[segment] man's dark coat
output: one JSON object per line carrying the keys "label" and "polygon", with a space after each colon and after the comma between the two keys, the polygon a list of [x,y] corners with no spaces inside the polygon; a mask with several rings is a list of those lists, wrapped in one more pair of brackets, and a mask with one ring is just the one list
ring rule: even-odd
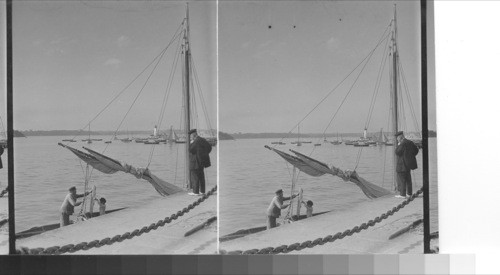
{"label": "man's dark coat", "polygon": [[417,169],[417,162],[415,157],[419,151],[418,147],[411,141],[407,139],[403,139],[401,143],[397,146],[396,150],[397,160],[396,168],[396,172],[406,172],[412,170]]}
{"label": "man's dark coat", "polygon": [[189,149],[190,155],[190,170],[200,169],[210,167],[211,165],[209,154],[213,148],[204,138],[197,136],[194,141],[190,145]]}

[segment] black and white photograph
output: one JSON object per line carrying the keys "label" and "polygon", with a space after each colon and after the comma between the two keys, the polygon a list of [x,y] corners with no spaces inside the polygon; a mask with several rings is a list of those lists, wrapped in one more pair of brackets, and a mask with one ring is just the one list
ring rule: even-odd
{"label": "black and white photograph", "polygon": [[2,88],[0,90],[0,255],[5,255],[9,253],[9,221],[8,196],[9,198],[8,189],[8,181],[7,172],[8,168],[7,161],[8,152],[7,143],[7,112],[6,91],[5,87],[7,86],[6,57],[6,31],[5,8],[3,5],[0,9],[0,48],[2,64],[0,71],[0,84]]}
{"label": "black and white photograph", "polygon": [[264,0],[0,0],[0,273],[69,273],[82,268],[90,273],[151,272],[234,274],[329,274],[333,273],[380,274],[498,274],[500,231],[497,171],[500,148],[494,143],[498,135],[500,39],[495,35],[500,24],[499,1],[366,0]]}
{"label": "black and white photograph", "polygon": [[422,116],[427,117],[429,126],[428,152],[430,196],[430,248],[433,253],[439,253],[438,222],[435,93],[429,90],[428,113],[422,114],[420,2],[411,1],[223,1],[219,3],[219,126],[221,132],[219,158],[219,216],[220,252],[226,254],[387,254],[424,254],[423,171]]}
{"label": "black and white photograph", "polygon": [[216,254],[217,249],[217,77],[216,2],[158,1],[16,1],[12,3],[13,65],[15,100],[13,104],[15,126],[25,137],[15,139],[15,195],[15,215],[15,237],[17,253],[26,254]]}

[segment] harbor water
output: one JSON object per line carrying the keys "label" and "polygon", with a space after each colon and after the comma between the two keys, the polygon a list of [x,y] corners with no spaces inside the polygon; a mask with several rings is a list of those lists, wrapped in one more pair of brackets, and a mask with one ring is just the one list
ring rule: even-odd
{"label": "harbor water", "polygon": [[[16,232],[20,232],[33,227],[59,222],[59,210],[70,186],[76,186],[78,194],[83,194],[85,183],[85,163],[78,158],[70,151],[56,144],[69,137],[46,136],[41,137],[15,138],[15,210]],[[86,136],[80,136],[74,139],[78,142],[64,143],[74,148],[85,151],[82,146],[89,148],[101,153],[106,148],[104,154],[116,160],[138,167],[149,167],[150,171],[158,177],[168,182],[181,187],[185,186],[185,171],[184,144],[168,144],[148,145],[133,142],[127,143],[115,140],[110,144],[105,144],[104,140],[110,137],[96,136],[91,138],[103,138],[103,141],[95,141],[91,144],[81,141]],[[107,201],[106,206],[107,210],[125,207],[137,207],[156,199],[163,198],[155,190],[151,184],[145,180],[136,178],[132,175],[121,172],[113,174],[105,174],[93,169],[88,186],[89,190],[94,184],[97,189],[97,198],[105,197]],[[213,165],[205,170],[207,190],[216,184],[217,158],[216,146],[209,155]],[[78,205],[75,209],[75,214],[70,218],[74,220],[82,207]],[[98,211],[98,207],[94,205],[94,211]],[[179,209],[171,209],[176,211],[185,206],[179,206]]]}
{"label": "harbor water", "polygon": [[[389,190],[393,190],[393,146],[383,146],[357,147],[345,145],[335,145],[316,139],[309,139],[313,143],[303,143],[301,147],[289,143],[296,140],[283,140],[287,145],[271,145],[278,140],[266,139],[242,139],[233,141],[221,141],[220,146],[219,180],[220,184],[219,205],[219,223],[220,237],[238,230],[266,225],[266,211],[277,189],[284,189],[284,195],[290,197],[293,167],[277,154],[263,147],[268,145],[293,155],[288,149],[292,149],[314,158],[331,166],[332,165],[343,170],[356,170],[359,175],[370,182],[383,187]],[[303,189],[303,199],[313,201],[314,212],[331,211],[341,211],[352,207],[361,202],[370,201],[354,183],[344,182],[341,178],[328,175],[313,177],[301,172],[295,189]],[[438,231],[437,172],[436,138],[430,138],[429,143],[430,214],[431,232]],[[422,187],[422,153],[418,152],[417,159],[419,168],[412,171],[413,187],[414,193]],[[418,202],[422,204],[423,200],[416,200],[412,203]],[[314,146],[314,143],[321,143],[321,146]],[[282,215],[286,214],[286,210],[282,210]],[[304,207],[301,213],[305,214]]]}
{"label": "harbor water", "polygon": [[[219,150],[219,228],[221,236],[238,230],[265,225],[265,212],[276,190],[282,188],[286,196],[290,196],[292,167],[275,153],[263,147],[277,140],[265,139],[244,139],[233,141],[220,141],[211,153],[212,167],[206,169],[207,188],[215,185],[217,177],[217,151]],[[64,137],[52,137],[15,138],[15,209],[16,233],[33,227],[59,222],[59,209],[69,187],[76,186],[78,193],[82,193],[85,185],[85,164],[67,149],[57,145]],[[274,148],[290,153],[288,149],[296,150],[323,162],[345,170],[356,170],[360,176],[371,182],[389,190],[393,189],[392,161],[393,147],[386,146],[358,147],[343,145],[334,145],[311,139],[313,143],[306,143],[299,147],[290,144],[290,140],[283,140],[287,145],[279,145]],[[107,146],[105,155],[138,167],[147,167],[151,152],[153,156],[148,168],[160,178],[179,186],[184,187],[184,144],[162,144],[153,146],[135,142],[125,143],[117,140]],[[301,172],[296,187],[304,190],[304,200],[312,200],[314,204],[314,212],[331,211],[341,211],[354,206],[358,203],[370,200],[353,184],[332,176],[312,177]],[[106,197],[108,210],[124,207],[136,207],[147,203],[151,200],[162,198],[147,181],[138,179],[131,175],[120,172],[108,175],[94,170],[88,187],[97,186],[97,197]],[[437,172],[436,139],[432,137],[429,141],[430,170],[431,232],[438,231]],[[83,146],[102,152],[106,145],[102,140],[88,144],[80,141],[86,137],[78,137],[78,142],[68,144],[78,150]],[[412,172],[414,192],[422,186],[422,152],[417,157],[419,168]],[[314,142],[321,142],[322,146],[313,146]],[[81,207],[75,207],[75,214],[79,213]],[[359,160],[356,168],[357,156],[361,149]]]}

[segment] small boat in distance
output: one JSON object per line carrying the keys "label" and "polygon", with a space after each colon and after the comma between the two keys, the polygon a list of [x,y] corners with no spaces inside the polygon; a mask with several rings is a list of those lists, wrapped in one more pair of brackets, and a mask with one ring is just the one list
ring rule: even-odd
{"label": "small boat in distance", "polygon": [[354,142],[353,145],[355,147],[368,147],[370,144],[367,142],[361,141],[357,141],[359,142]]}
{"label": "small boat in distance", "polygon": [[338,140],[329,142],[334,145],[338,145],[342,144],[342,139],[341,137],[339,141],[339,136],[337,132],[337,139]]}
{"label": "small boat in distance", "polygon": [[291,144],[295,144],[297,146],[302,146],[302,143],[300,141],[300,125],[298,125],[298,129],[297,142],[294,143],[293,141]]}
{"label": "small boat in distance", "polygon": [[271,142],[271,144],[283,145],[287,144],[283,142],[278,141],[280,142]]}
{"label": "small boat in distance", "polygon": [[145,142],[144,140],[144,144],[158,144],[161,142],[157,139],[147,139]]}
{"label": "small boat in distance", "polygon": [[68,142],[76,142],[76,140],[72,139],[64,139],[61,141]]}
{"label": "small boat in distance", "polygon": [[133,140],[131,137],[130,139],[129,132],[127,129],[127,138],[123,138],[119,140],[125,143],[128,143],[133,141]]}

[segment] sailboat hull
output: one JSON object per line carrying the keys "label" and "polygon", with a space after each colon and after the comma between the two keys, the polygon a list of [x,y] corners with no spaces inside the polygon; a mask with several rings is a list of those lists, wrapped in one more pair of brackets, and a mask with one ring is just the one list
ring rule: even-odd
{"label": "sailboat hull", "polygon": [[[41,234],[45,232],[60,228],[60,223],[52,223],[54,224],[50,224],[41,226],[33,227],[27,230],[20,232],[16,234],[16,239],[21,239],[30,237],[36,235]],[[95,212],[91,214],[92,213],[88,212],[84,215],[88,218],[92,218],[97,217],[101,214],[99,212]],[[125,209],[126,208],[117,208],[119,209],[115,209],[106,211],[106,215],[107,214]]]}

